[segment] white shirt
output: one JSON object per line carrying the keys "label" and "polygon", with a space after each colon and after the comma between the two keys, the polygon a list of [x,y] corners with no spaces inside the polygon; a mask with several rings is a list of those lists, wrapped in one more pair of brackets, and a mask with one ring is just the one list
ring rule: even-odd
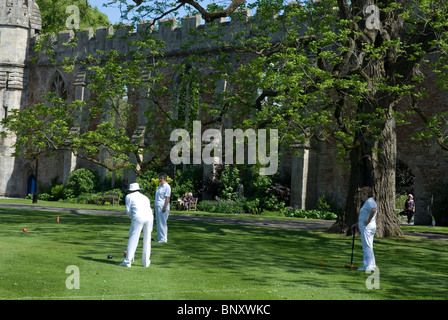
{"label": "white shirt", "polygon": [[[163,207],[165,205],[166,197],[171,197],[171,188],[169,184],[168,183],[164,183],[166,184],[159,185],[155,195],[155,205],[159,207]],[[169,203],[168,201],[167,208],[168,209],[169,207]]]}
{"label": "white shirt", "polygon": [[[362,225],[364,228],[364,222],[368,220],[370,213],[372,208],[377,208],[377,205],[373,198],[369,198],[369,199],[365,201],[361,209],[360,208],[359,221],[359,225]],[[376,211],[375,213],[371,220],[369,224],[372,223],[376,223]]]}
{"label": "white shirt", "polygon": [[138,191],[136,191],[127,195],[125,199],[126,209],[126,213],[132,220],[134,217],[147,218],[152,217],[152,210],[150,206],[150,200],[144,195]]}

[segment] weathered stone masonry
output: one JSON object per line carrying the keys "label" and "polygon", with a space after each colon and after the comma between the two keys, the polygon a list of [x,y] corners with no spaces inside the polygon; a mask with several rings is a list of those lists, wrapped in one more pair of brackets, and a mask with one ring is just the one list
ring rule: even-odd
{"label": "weathered stone masonry", "polygon": [[[38,6],[31,0],[0,0],[0,117],[5,117],[12,108],[21,109],[39,102],[41,95],[51,90],[67,97],[68,101],[88,99],[90,93],[87,87],[84,66],[76,64],[73,73],[67,74],[56,64],[50,63],[46,55],[33,52],[32,46],[41,27],[41,20]],[[337,204],[344,205],[349,173],[345,168],[337,163],[333,144],[322,142],[300,147],[305,149],[301,157],[284,156],[280,160],[279,171],[291,181],[291,205],[298,205],[303,208],[313,208],[318,197],[324,194],[330,195]],[[413,125],[398,127],[398,158],[404,161],[412,170],[416,178],[415,193],[417,208],[416,223],[429,223],[426,211],[432,184],[447,181],[447,155],[435,144],[409,143],[410,131],[424,124],[416,115],[409,119]],[[129,32],[126,28],[115,30],[111,27],[98,28],[95,33],[92,29],[76,31],[77,46],[64,46],[76,35],[72,30],[59,33],[54,47],[55,59],[59,62],[68,57],[76,57],[78,61],[82,61],[90,54],[94,55],[96,50],[126,52],[130,49],[126,40],[122,39],[120,35]],[[0,196],[24,197],[29,189],[29,184],[34,174],[34,163],[30,163],[20,158],[11,157],[11,146],[14,142],[14,136],[0,141]],[[169,63],[182,63],[190,53],[181,46],[191,40],[190,27],[200,31],[210,27],[210,23],[202,26],[200,16],[191,16],[182,19],[180,28],[174,20],[161,21],[152,36],[165,42],[164,57]],[[39,161],[39,179],[41,183],[48,183],[56,177],[65,182],[69,173],[79,167],[93,167],[88,163],[75,157],[69,152],[64,152],[54,157]],[[428,81],[424,84],[430,94],[423,108],[427,111],[445,109],[448,105],[448,93],[439,91],[433,84],[433,76],[428,72]],[[214,22],[222,25],[224,35],[230,41],[234,32],[249,32],[239,19],[222,20]],[[190,50],[202,50],[213,58],[213,43],[196,41]],[[147,101],[129,97],[129,101],[133,102],[140,115],[147,105]],[[139,24],[136,31],[130,34],[131,38],[138,38],[140,33],[148,29],[148,24]],[[228,119],[222,124],[221,129],[229,128],[233,122]],[[169,108],[170,98],[165,96],[166,107]],[[145,119],[142,115],[139,119],[139,124],[144,124]],[[29,60],[38,54],[38,59]],[[248,19],[251,11],[246,11]]]}

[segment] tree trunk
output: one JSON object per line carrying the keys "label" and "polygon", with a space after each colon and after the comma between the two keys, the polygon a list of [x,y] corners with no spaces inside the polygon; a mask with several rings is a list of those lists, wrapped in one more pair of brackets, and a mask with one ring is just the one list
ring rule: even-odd
{"label": "tree trunk", "polygon": [[398,217],[395,210],[395,201],[396,161],[396,125],[394,117],[389,114],[385,122],[384,127],[381,133],[381,138],[376,142],[378,151],[374,151],[372,178],[373,176],[373,188],[374,196],[378,206],[376,220],[377,225],[376,238],[403,236]]}
{"label": "tree trunk", "polygon": [[[392,27],[402,28],[399,20],[384,16],[382,23],[387,27],[370,28],[365,24],[366,19],[360,19],[358,23],[359,30],[363,30],[361,36],[353,39],[358,47],[353,50],[368,91],[363,96],[357,107],[357,119],[360,123],[359,128],[355,134],[350,155],[350,163],[351,167],[349,187],[344,215],[328,231],[333,232],[351,234],[351,226],[358,221],[359,210],[362,204],[358,190],[364,186],[372,187],[377,207],[376,221],[377,225],[376,237],[401,236],[402,234],[398,218],[395,211],[395,181],[396,159],[396,123],[393,114],[394,103],[397,99],[392,92],[382,91],[380,85],[387,76],[391,85],[396,85],[394,64],[397,58],[394,50],[388,50],[380,57],[373,57],[366,54],[364,44],[377,47],[383,44],[388,38],[387,28]],[[374,3],[370,0],[357,0],[351,2],[351,10],[346,6],[346,2],[338,1],[342,18],[363,17],[366,6]]]}
{"label": "tree trunk", "polygon": [[[386,117],[379,139],[375,139],[371,136],[367,136],[360,132],[356,134],[354,142],[355,147],[351,150],[350,157],[351,166],[349,187],[344,215],[329,228],[328,232],[352,235],[351,226],[358,221],[359,210],[362,204],[358,190],[364,186],[368,186],[372,187],[374,194],[374,198],[377,203],[378,207],[376,219],[377,226],[376,237],[391,237],[403,235],[400,226],[398,218],[395,211],[395,178],[396,156],[396,141],[395,120],[390,113]],[[365,109],[365,106],[361,106],[360,110]]]}

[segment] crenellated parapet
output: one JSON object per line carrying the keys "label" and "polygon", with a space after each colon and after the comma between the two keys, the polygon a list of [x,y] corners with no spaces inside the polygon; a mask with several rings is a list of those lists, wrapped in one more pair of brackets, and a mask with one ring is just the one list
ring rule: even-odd
{"label": "crenellated parapet", "polygon": [[[222,18],[212,22],[202,24],[200,15],[185,16],[179,21],[175,18],[169,18],[156,21],[147,21],[138,24],[136,30],[129,25],[123,25],[116,29],[112,26],[96,28],[95,32],[92,28],[77,31],[69,30],[61,32],[50,40],[53,46],[54,54],[53,59],[60,62],[69,57],[75,57],[81,60],[90,55],[95,55],[97,50],[106,51],[115,50],[121,54],[136,49],[130,46],[129,42],[140,40],[149,34],[153,38],[164,42],[164,46],[161,50],[166,54],[178,53],[190,50],[208,50],[220,47],[224,43],[235,44],[235,39],[242,36],[248,37],[250,33],[250,24],[245,23],[252,18],[250,8],[235,13],[227,19]],[[44,53],[39,53],[39,63],[46,63],[48,59]],[[209,36],[220,33],[219,40]]]}

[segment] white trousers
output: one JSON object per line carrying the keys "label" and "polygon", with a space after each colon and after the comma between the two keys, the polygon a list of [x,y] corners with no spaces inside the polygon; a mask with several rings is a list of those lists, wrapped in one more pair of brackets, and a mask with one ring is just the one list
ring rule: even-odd
{"label": "white trousers", "polygon": [[167,242],[167,235],[168,229],[167,222],[169,215],[169,209],[167,208],[165,212],[162,212],[163,207],[157,206],[156,205],[155,210],[157,229],[157,237],[158,237],[157,241],[160,242]]}
{"label": "white trousers", "polygon": [[361,240],[363,252],[363,268],[366,268],[367,270],[374,269],[376,266],[375,258],[373,248],[373,243],[374,235],[376,231],[376,223],[371,223],[366,226],[363,224],[359,224],[359,228],[361,233]]}
{"label": "white trousers", "polygon": [[153,229],[153,218],[152,214],[148,217],[143,218],[141,217],[135,217],[132,219],[131,226],[129,232],[129,239],[127,247],[127,256],[123,262],[128,265],[133,261],[140,237],[141,232],[143,231],[143,244],[142,265],[147,268],[150,264],[151,246],[151,233]]}

